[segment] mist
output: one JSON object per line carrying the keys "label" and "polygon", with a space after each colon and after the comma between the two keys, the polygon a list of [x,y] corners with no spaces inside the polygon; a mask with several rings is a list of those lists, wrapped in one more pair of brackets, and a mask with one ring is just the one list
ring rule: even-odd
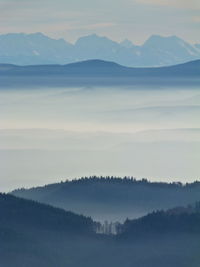
{"label": "mist", "polygon": [[128,175],[140,178],[146,177],[152,180],[189,182],[198,179],[200,175],[199,163],[200,135],[200,94],[198,89],[186,88],[140,88],[128,86],[130,87],[105,87],[53,88],[49,89],[39,88],[33,88],[5,90],[0,89],[0,156],[1,178],[0,183],[1,191],[8,191],[22,186],[29,187],[88,175],[114,175],[121,176]]}

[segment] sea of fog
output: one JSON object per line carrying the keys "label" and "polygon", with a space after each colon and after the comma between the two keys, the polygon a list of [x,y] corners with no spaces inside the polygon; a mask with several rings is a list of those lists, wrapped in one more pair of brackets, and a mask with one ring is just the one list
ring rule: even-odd
{"label": "sea of fog", "polygon": [[200,178],[200,90],[189,88],[138,88],[131,87],[111,88],[97,88],[90,87],[82,88],[20,89],[0,89],[0,167],[1,171],[0,186],[0,191],[7,191],[20,187],[28,187],[50,183],[82,176],[99,175],[133,176],[139,178],[148,178],[153,180],[189,182]]}

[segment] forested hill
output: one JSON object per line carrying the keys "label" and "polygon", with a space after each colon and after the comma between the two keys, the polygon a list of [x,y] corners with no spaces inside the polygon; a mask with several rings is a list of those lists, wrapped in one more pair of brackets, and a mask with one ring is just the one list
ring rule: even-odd
{"label": "forested hill", "polygon": [[83,178],[76,180],[47,185],[43,187],[32,188],[27,190],[25,189],[16,190],[12,192],[13,195],[29,199],[35,200],[78,213],[90,216],[97,220],[104,220],[121,221],[127,218],[134,218],[139,217],[155,210],[172,208],[176,206],[183,206],[199,200],[200,182],[196,182],[184,185],[180,183],[169,183],[149,182],[145,179],[138,181],[132,178],[102,177],[92,177],[88,178]]}
{"label": "forested hill", "polygon": [[6,228],[13,227],[19,227],[22,231],[22,235],[25,228],[29,226],[29,230],[32,226],[34,227],[38,227],[38,230],[44,230],[61,231],[80,234],[83,233],[94,233],[95,229],[95,223],[89,218],[79,215],[77,215],[71,212],[67,212],[61,209],[52,207],[48,205],[38,203],[34,201],[27,200],[15,197],[15,196],[4,194],[0,194],[0,212],[1,216],[0,221],[0,227],[6,226]]}
{"label": "forested hill", "polygon": [[141,267],[199,267],[200,258],[199,253],[200,227],[200,217],[198,212],[189,213],[155,212],[138,220],[130,221],[126,221],[122,228],[121,235],[113,236],[98,235],[93,232],[94,223],[90,219],[48,206],[28,200],[20,199],[10,195],[0,194],[0,266],[5,267],[53,267],[57,266],[64,267],[78,267],[82,266],[93,267],[108,267],[112,266],[119,267],[123,266],[128,267],[134,266]]}
{"label": "forested hill", "polygon": [[192,205],[188,205],[187,207],[178,207],[165,211],[156,211],[138,219],[132,220],[127,219],[121,226],[119,237],[127,240],[125,241],[138,238],[150,238],[160,236],[160,235],[165,236],[169,234],[180,235],[180,234],[189,235],[200,235],[200,202],[196,202],[196,203]]}
{"label": "forested hill", "polygon": [[[70,266],[74,266],[74,264],[70,265],[70,261],[75,259],[76,252],[79,244],[83,248],[85,243],[88,242],[88,247],[90,244],[88,240],[93,238],[95,235],[94,228],[95,224],[91,219],[68,212],[42,204],[37,203],[29,200],[20,199],[10,195],[0,194],[0,266],[5,267],[33,267],[37,266],[41,267]],[[80,252],[75,266],[79,266],[80,262],[82,259],[82,252]],[[75,245],[77,249],[73,249]]]}

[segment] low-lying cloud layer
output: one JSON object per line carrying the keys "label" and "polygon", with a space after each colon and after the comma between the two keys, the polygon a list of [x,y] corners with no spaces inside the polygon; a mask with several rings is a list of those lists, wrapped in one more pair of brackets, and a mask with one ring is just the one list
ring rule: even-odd
{"label": "low-lying cloud layer", "polygon": [[0,140],[1,190],[8,190],[18,187],[42,184],[85,175],[131,175],[139,178],[146,177],[156,180],[171,180],[192,181],[199,177],[200,125],[199,121],[200,111],[200,95],[198,90],[169,88],[155,90],[142,88],[138,89],[132,88],[97,88],[39,89],[16,90],[0,91]]}

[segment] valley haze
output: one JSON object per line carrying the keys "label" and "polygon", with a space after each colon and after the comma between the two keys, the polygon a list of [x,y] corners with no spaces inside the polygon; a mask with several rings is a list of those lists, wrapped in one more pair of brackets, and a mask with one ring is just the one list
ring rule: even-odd
{"label": "valley haze", "polygon": [[67,0],[0,0],[0,196],[0,267],[187,267],[200,267],[199,245],[200,241],[200,115],[200,42],[199,38],[200,22],[200,0]]}
{"label": "valley haze", "polygon": [[[109,86],[61,86],[28,86],[29,82],[22,88],[15,86],[7,88],[2,86],[0,90],[0,120],[1,124],[0,135],[0,143],[1,191],[9,191],[17,188],[35,186],[78,177],[96,175],[102,175],[133,176],[139,178],[145,177],[154,181],[175,181],[190,182],[199,179],[200,123],[200,94],[198,88],[198,76],[196,86],[192,85],[194,79],[188,74],[189,78],[185,77],[188,82],[181,86],[166,84],[164,79],[158,84],[140,84]],[[9,66],[8,73],[11,68],[11,75],[7,75],[7,83],[12,83],[13,79],[12,68],[18,70],[19,67]],[[199,61],[180,65],[186,67],[195,64],[199,65]],[[30,67],[23,67],[22,72],[26,71]],[[194,70],[198,75],[199,68]],[[100,81],[104,81],[104,77],[100,77]],[[41,67],[33,66],[36,70]],[[65,65],[58,68],[65,69]],[[8,71],[1,69],[1,73]],[[32,79],[30,75],[28,79]]]}

